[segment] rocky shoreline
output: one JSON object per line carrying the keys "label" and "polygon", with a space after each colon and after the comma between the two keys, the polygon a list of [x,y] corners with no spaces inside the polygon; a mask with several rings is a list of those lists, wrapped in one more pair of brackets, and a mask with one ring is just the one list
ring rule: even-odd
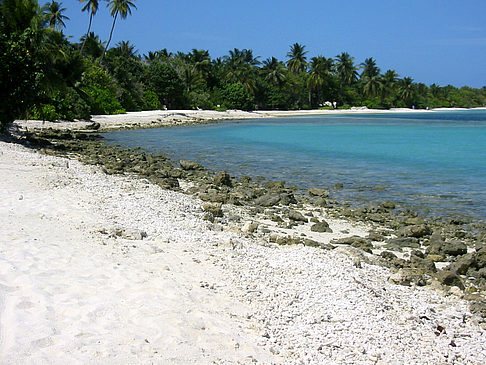
{"label": "rocky shoreline", "polygon": [[[116,347],[114,343],[125,344],[125,340],[105,338],[104,356],[120,352],[130,361],[157,361],[171,353],[170,363],[179,363],[204,356],[208,363],[247,363],[292,364],[339,363],[482,364],[486,359],[484,309],[484,282],[481,275],[484,263],[484,238],[481,227],[458,221],[429,221],[412,212],[397,208],[392,201],[357,209],[340,205],[331,198],[333,190],[309,189],[303,196],[279,181],[254,182],[249,178],[234,179],[225,172],[214,173],[191,161],[180,161],[175,164],[162,155],[150,155],[139,149],[127,150],[107,145],[93,132],[47,130],[42,132],[18,134],[14,140],[42,153],[33,162],[34,166],[46,165],[55,177],[54,190],[69,189],[84,195],[91,190],[96,192],[96,201],[88,205],[105,219],[88,228],[101,247],[106,247],[132,280],[135,291],[140,276],[147,276],[154,287],[183,263],[182,275],[192,267],[203,269],[188,275],[199,282],[197,291],[212,296],[228,295],[249,307],[245,315],[233,310],[225,321],[236,318],[248,334],[229,344],[233,352],[217,352],[212,346],[212,326],[190,316],[189,325],[197,323],[199,339],[204,339],[201,352],[187,351],[183,340],[176,342],[164,335],[156,340],[145,334],[151,332],[141,323],[135,330],[143,335],[140,347],[134,348],[133,340],[123,347]],[[177,261],[164,269],[164,257],[177,254]],[[201,302],[201,307],[191,309],[200,316],[209,310]],[[164,340],[174,345],[162,351],[157,348]],[[98,353],[103,345],[93,343],[88,348]],[[164,291],[162,297],[173,298],[175,293]],[[223,275],[209,274],[216,267]],[[251,341],[261,350],[252,349],[247,341]],[[253,356],[235,358],[237,353]],[[140,266],[141,273],[129,271]],[[153,321],[165,318],[162,312]],[[152,308],[145,315],[154,315]],[[256,330],[256,338],[249,336]]]}
{"label": "rocky shoreline", "polygon": [[[356,209],[340,204],[331,198],[329,189],[308,188],[307,194],[296,194],[296,187],[288,187],[281,181],[253,182],[250,177],[235,179],[225,172],[212,173],[194,161],[181,161],[174,163],[162,155],[151,155],[139,149],[129,150],[107,145],[99,135],[92,133],[51,130],[20,134],[20,140],[48,154],[64,156],[74,156],[86,164],[102,166],[102,170],[107,174],[134,174],[166,189],[193,195],[203,201],[204,219],[221,229],[236,230],[256,240],[283,245],[303,245],[330,250],[343,246],[357,248],[356,267],[364,262],[390,268],[392,273],[389,279],[392,283],[402,285],[433,286],[446,293],[451,292],[469,301],[471,311],[486,318],[486,224],[478,222],[462,221],[458,219],[427,219],[408,209],[398,209],[393,202],[385,201]],[[329,219],[352,222],[359,228],[356,232],[340,231],[328,223]]]}

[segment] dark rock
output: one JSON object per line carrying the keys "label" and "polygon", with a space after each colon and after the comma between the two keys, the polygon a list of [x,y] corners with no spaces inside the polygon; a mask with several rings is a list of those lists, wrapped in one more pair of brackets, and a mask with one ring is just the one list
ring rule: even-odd
{"label": "dark rock", "polygon": [[437,272],[437,269],[434,262],[432,260],[428,259],[424,259],[418,256],[414,255],[412,255],[410,259],[410,266],[414,268],[422,269],[424,272],[429,273],[433,273]]}
{"label": "dark rock", "polygon": [[[421,225],[425,223],[423,219],[415,216],[411,217],[408,217],[402,222],[406,225]],[[409,213],[412,214],[417,214],[415,213]]]}
{"label": "dark rock", "polygon": [[226,171],[222,171],[217,174],[214,179],[214,184],[218,186],[225,186],[232,187],[232,181],[230,176]]}
{"label": "dark rock", "polygon": [[308,221],[308,219],[299,212],[294,210],[291,210],[288,215],[290,220],[307,223]]}
{"label": "dark rock", "polygon": [[180,160],[180,167],[184,170],[188,171],[193,170],[202,170],[203,168],[204,167],[196,162],[188,160]]}
{"label": "dark rock", "polygon": [[449,270],[441,270],[437,272],[436,277],[439,282],[444,285],[451,286],[456,286],[460,288],[460,289],[464,289],[464,285],[462,281],[458,275],[453,272]]}
{"label": "dark rock", "polygon": [[400,268],[399,270],[391,274],[389,278],[390,282],[398,285],[409,286],[413,284],[420,286],[426,285],[426,281],[421,270],[417,269],[405,268]]}
{"label": "dark rock", "polygon": [[466,275],[466,274],[471,267],[475,267],[476,260],[475,259],[474,254],[470,253],[459,257],[457,261],[449,265],[448,269],[458,275]]}
{"label": "dark rock", "polygon": [[396,208],[394,207],[396,207],[394,203],[390,201],[385,201],[381,203],[382,207],[386,209],[387,210],[392,210]]}
{"label": "dark rock", "polygon": [[386,222],[386,218],[383,214],[379,213],[371,213],[366,216],[368,220],[379,223],[383,223]]}
{"label": "dark rock", "polygon": [[484,244],[483,246],[476,250],[475,257],[476,263],[476,267],[480,269],[481,268],[485,268],[486,266],[486,247]]}
{"label": "dark rock", "polygon": [[336,190],[341,189],[344,187],[342,183],[337,183],[334,185],[334,189]]}
{"label": "dark rock", "polygon": [[484,300],[478,300],[474,301],[471,301],[469,304],[469,308],[472,313],[479,315],[484,318],[486,318],[486,301]]}
{"label": "dark rock", "polygon": [[404,247],[417,248],[421,247],[420,246],[417,239],[413,237],[409,237],[405,238],[394,238],[386,240],[387,244],[385,247],[389,247],[391,248],[396,247],[400,249]]}
{"label": "dark rock", "polygon": [[297,201],[292,193],[284,193],[280,194],[280,204],[287,206],[291,204],[297,204]]}
{"label": "dark rock", "polygon": [[315,188],[312,188],[308,189],[308,194],[311,196],[323,197],[325,198],[329,197],[329,190],[325,189]]}
{"label": "dark rock", "polygon": [[346,244],[356,248],[362,249],[364,251],[370,253],[372,252],[373,246],[369,240],[365,238],[357,236],[353,236],[351,237],[347,237],[340,239],[331,241],[332,244]]}
{"label": "dark rock", "polygon": [[97,130],[101,127],[100,123],[96,122],[94,122],[86,126],[86,129],[93,130]]}
{"label": "dark rock", "polygon": [[390,251],[382,251],[380,255],[381,257],[387,260],[392,260],[397,258],[397,256],[393,253]]}
{"label": "dark rock", "polygon": [[315,247],[327,250],[331,250],[335,248],[336,247],[330,244],[327,244],[319,242],[309,239],[304,239],[303,242],[305,246]]}
{"label": "dark rock", "polygon": [[400,237],[411,237],[420,238],[431,234],[432,230],[428,226],[424,224],[419,224],[421,225],[414,225],[403,227],[402,228],[398,230],[397,235]]}
{"label": "dark rock", "polygon": [[460,241],[454,240],[453,241],[447,242],[442,247],[442,252],[447,255],[456,256],[463,255],[467,253],[467,248],[466,244]]}
{"label": "dark rock", "polygon": [[212,191],[214,192],[202,193],[198,195],[201,200],[216,203],[225,203],[227,202],[229,198],[228,194],[224,194],[216,192]]}
{"label": "dark rock", "polygon": [[281,198],[279,194],[277,193],[268,193],[258,198],[253,202],[257,205],[259,205],[265,207],[269,207],[277,205],[280,202]]}
{"label": "dark rock", "polygon": [[314,232],[324,232],[331,233],[333,232],[330,228],[328,223],[324,221],[321,221],[311,226],[311,231]]}
{"label": "dark rock", "polygon": [[220,203],[204,203],[202,207],[203,207],[203,210],[210,213],[215,217],[223,217],[222,206],[222,204]]}
{"label": "dark rock", "polygon": [[284,189],[285,185],[285,181],[267,181],[262,185],[266,188],[272,190],[280,190]]}
{"label": "dark rock", "polygon": [[321,197],[320,197],[314,201],[314,204],[320,207],[326,207],[328,204],[325,198]]}
{"label": "dark rock", "polygon": [[380,233],[376,232],[370,232],[367,237],[369,239],[372,241],[380,242],[384,241],[385,237]]}

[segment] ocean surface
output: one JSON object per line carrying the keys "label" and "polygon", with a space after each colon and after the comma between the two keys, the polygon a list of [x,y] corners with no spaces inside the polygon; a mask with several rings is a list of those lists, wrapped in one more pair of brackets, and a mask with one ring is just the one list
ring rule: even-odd
{"label": "ocean surface", "polygon": [[[392,200],[431,216],[455,217],[460,216],[486,220],[486,110],[469,110],[419,113],[308,116],[249,120],[237,122],[226,122],[208,125],[110,132],[104,134],[106,141],[128,147],[140,147],[151,152],[162,152],[175,161],[182,159],[196,160],[213,171],[227,170],[232,176],[248,176],[270,180],[285,180],[288,185],[295,185],[300,188],[317,187],[330,188],[332,196],[339,201],[350,203],[357,206],[381,200]],[[337,182],[343,184],[344,189],[332,189]]]}

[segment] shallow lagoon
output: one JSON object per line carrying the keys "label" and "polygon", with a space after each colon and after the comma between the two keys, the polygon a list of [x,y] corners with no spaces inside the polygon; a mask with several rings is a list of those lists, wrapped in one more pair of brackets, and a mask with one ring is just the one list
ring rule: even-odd
{"label": "shallow lagoon", "polygon": [[418,113],[308,116],[251,120],[238,122],[227,122],[208,125],[109,132],[104,135],[107,141],[129,147],[139,146],[151,152],[162,152],[175,160],[182,159],[196,160],[212,170],[226,170],[235,176],[246,175],[274,180],[284,180],[303,188],[314,186],[331,188],[341,182],[345,188],[332,191],[332,195],[340,201],[361,204],[384,199],[394,200],[434,216],[467,216],[486,220],[486,111],[482,110]]}

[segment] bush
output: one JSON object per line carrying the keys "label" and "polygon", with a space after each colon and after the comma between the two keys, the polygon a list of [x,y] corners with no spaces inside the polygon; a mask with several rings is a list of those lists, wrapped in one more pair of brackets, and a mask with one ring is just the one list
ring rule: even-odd
{"label": "bush", "polygon": [[110,91],[96,86],[92,86],[85,89],[85,91],[89,98],[89,104],[91,108],[91,112],[94,114],[121,114],[126,112],[122,107],[120,103],[116,97],[112,95]]}
{"label": "bush", "polygon": [[144,91],[144,100],[143,109],[146,110],[158,110],[162,109],[162,106],[157,95],[157,94],[152,91],[149,90],[145,90],[147,91]]}
{"label": "bush", "polygon": [[240,83],[233,83],[225,86],[223,90],[222,89],[223,105],[228,109],[254,110],[254,102],[253,98],[249,93],[245,87]]}
{"label": "bush", "polygon": [[209,93],[201,91],[197,91],[199,92],[193,92],[189,93],[189,99],[190,107],[193,109],[200,109],[209,110],[214,109],[214,105],[211,100],[211,96]]}
{"label": "bush", "polygon": [[37,120],[48,121],[54,121],[61,118],[59,118],[57,113],[56,112],[56,108],[51,104],[46,104],[42,105],[38,105],[34,106],[31,112],[30,118]]}

